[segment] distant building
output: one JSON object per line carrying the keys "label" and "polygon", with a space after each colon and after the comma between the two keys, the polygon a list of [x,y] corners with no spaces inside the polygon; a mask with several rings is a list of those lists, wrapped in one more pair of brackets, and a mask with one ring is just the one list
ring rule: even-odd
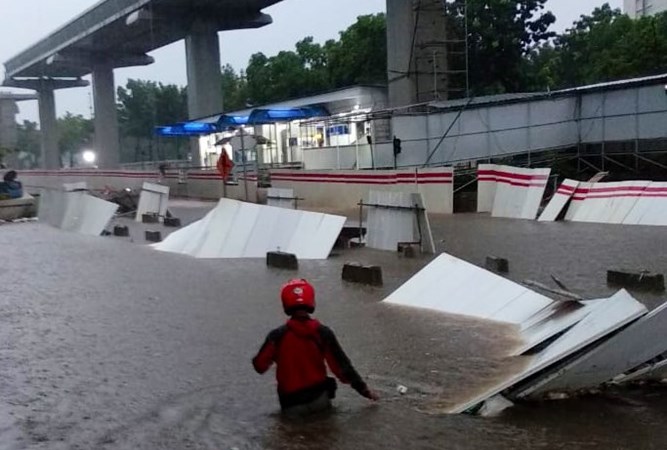
{"label": "distant building", "polygon": [[667,0],[624,0],[624,12],[632,18],[637,18],[651,15],[666,11],[667,11]]}

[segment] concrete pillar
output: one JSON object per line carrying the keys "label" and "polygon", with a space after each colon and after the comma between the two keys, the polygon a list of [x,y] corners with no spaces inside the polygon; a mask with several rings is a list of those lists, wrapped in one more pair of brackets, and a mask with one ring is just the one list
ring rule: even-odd
{"label": "concrete pillar", "polygon": [[115,96],[115,84],[114,80],[113,67],[104,65],[94,67],[92,74],[93,78],[94,117],[95,135],[95,146],[94,150],[97,155],[97,165],[101,168],[117,168],[120,161],[120,147],[117,114]]}
{"label": "concrete pillar", "polygon": [[[387,10],[387,39],[388,61],[388,79],[389,107],[398,107],[416,103],[416,93],[415,80],[413,76],[414,66],[414,56],[412,51],[413,35],[415,26],[412,1],[400,0],[387,0],[386,4]],[[411,54],[413,58],[411,63]]]}
{"label": "concrete pillar", "polygon": [[58,144],[59,136],[57,123],[54,90],[51,86],[43,85],[39,91],[39,111],[41,138],[41,148],[42,156],[41,165],[44,169],[51,170],[56,170],[61,168],[61,164]]}
{"label": "concrete pillar", "polygon": [[[188,100],[189,118],[194,119],[222,112],[223,106],[221,75],[221,62],[219,40],[216,27],[203,21],[196,21],[185,40],[186,50],[188,85]],[[192,164],[199,167],[202,163],[199,148],[199,139],[191,139]]]}

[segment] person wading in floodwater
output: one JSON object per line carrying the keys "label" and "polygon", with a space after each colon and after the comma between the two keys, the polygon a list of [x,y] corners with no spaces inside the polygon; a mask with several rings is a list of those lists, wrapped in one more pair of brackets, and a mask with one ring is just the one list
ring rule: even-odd
{"label": "person wading in floodwater", "polygon": [[349,384],[361,395],[376,402],[379,396],[369,388],[354,368],[339,343],[333,331],[309,316],[315,311],[315,292],[313,286],[305,280],[298,279],[290,281],[282,287],[281,298],[284,310],[290,317],[286,324],[270,332],[259,352],[252,360],[255,370],[261,374],[267,372],[273,363],[277,365],[276,376],[278,384],[278,395],[282,411],[293,415],[303,415],[329,409],[337,388],[335,379],[327,376],[326,365],[342,383]]}

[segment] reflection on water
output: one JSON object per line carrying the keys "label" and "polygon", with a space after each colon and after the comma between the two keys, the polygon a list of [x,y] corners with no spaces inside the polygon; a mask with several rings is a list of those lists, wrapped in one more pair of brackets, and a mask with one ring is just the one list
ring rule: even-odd
{"label": "reflection on water", "polygon": [[[510,327],[383,304],[379,301],[427,263],[431,258],[403,259],[390,252],[345,251],[327,261],[301,262],[298,275],[312,280],[318,291],[318,318],[333,328],[359,371],[383,397],[378,405],[371,404],[348,388],[341,387],[334,412],[302,421],[286,420],[279,413],[272,375],[257,376],[249,362],[268,331],[284,320],[277,297],[279,286],[295,273],[268,269],[262,261],[208,261],[161,253],[120,240],[76,236],[33,224],[0,228],[0,242],[8,260],[0,276],[0,449],[87,449],[222,449],[479,448],[664,448],[667,393],[659,388],[616,392],[577,400],[520,405],[496,420],[439,414],[456,400],[519,369],[522,361],[504,358],[517,339]],[[667,265],[667,243],[662,229],[500,220],[482,216],[466,215],[432,220],[439,248],[480,265],[488,254],[509,258],[511,279],[533,279],[550,285],[552,274],[583,296],[605,296],[614,291],[605,285],[605,269],[619,267],[664,272]],[[341,282],[341,265],[349,259],[383,266],[386,286],[370,289]],[[659,295],[636,294],[651,307],[663,300]],[[404,396],[397,391],[398,384],[408,387]]]}

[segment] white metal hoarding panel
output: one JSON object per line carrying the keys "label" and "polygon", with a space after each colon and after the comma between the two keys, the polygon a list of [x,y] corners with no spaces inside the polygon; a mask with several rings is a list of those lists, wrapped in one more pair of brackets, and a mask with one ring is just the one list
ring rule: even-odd
{"label": "white metal hoarding panel", "polygon": [[166,186],[153,183],[144,182],[141,192],[135,220],[141,223],[143,214],[156,214],[163,218],[165,217],[167,212],[170,188]]}
{"label": "white metal hoarding panel", "polygon": [[247,203],[242,203],[238,209],[228,233],[227,232],[224,245],[220,253],[215,257],[226,258],[235,258],[248,257],[246,250],[248,242],[253,239],[253,231],[260,212],[260,206],[255,204]]}
{"label": "white metal hoarding panel", "polygon": [[531,172],[530,188],[529,186],[521,214],[521,218],[533,220],[535,219],[539,210],[549,178],[552,169],[534,169]]}
{"label": "white metal hoarding panel", "polygon": [[493,164],[480,164],[478,167],[478,187],[477,208],[477,212],[491,212],[493,207],[497,184],[495,172],[496,172],[497,166]]}
{"label": "white metal hoarding panel", "polygon": [[241,203],[222,198],[213,213],[210,222],[206,228],[202,228],[203,233],[199,239],[200,244],[195,252],[195,256],[199,258],[219,258],[223,251],[227,243],[227,237],[233,226],[235,218],[241,207]]}
{"label": "white metal hoarding panel", "polygon": [[299,259],[323,259],[327,258],[345,222],[344,217],[258,205],[226,199],[222,199],[216,208],[203,219],[168,236],[163,242],[153,245],[157,250],[182,253],[201,258],[223,258],[264,257],[268,251],[278,250],[288,252],[292,249]]}
{"label": "white metal hoarding panel", "polygon": [[247,257],[256,258],[261,258],[266,256],[267,250],[270,246],[278,232],[277,225],[280,215],[276,208],[261,208],[256,222],[252,230],[253,239],[249,240],[246,247],[246,253]]}
{"label": "white metal hoarding panel", "polygon": [[555,221],[572,197],[576,189],[579,185],[579,182],[571,179],[567,179],[563,181],[546,207],[543,211],[538,220],[541,221]]}
{"label": "white metal hoarding panel", "polygon": [[267,192],[267,205],[277,207],[291,209],[295,209],[296,205],[295,198],[294,189],[286,188],[269,188]]}
{"label": "white metal hoarding panel", "polygon": [[324,218],[324,214],[318,213],[300,214],[298,225],[293,231],[290,242],[285,251],[289,253],[302,255],[302,259],[306,256],[309,248],[313,241],[312,237],[318,235],[318,230]]}
{"label": "white metal hoarding panel", "polygon": [[667,183],[663,182],[654,182],[648,185],[638,200],[633,209],[626,217],[623,223],[628,224],[644,225],[663,226],[667,225]]}
{"label": "white metal hoarding panel", "polygon": [[[319,235],[324,236],[334,236],[338,237],[347,219],[344,217],[325,214],[318,231]],[[310,242],[303,258],[308,259],[317,259],[321,257],[320,255],[329,255],[331,252],[335,244],[335,240],[319,239],[315,239],[310,241]]]}
{"label": "white metal hoarding panel", "polygon": [[575,390],[594,387],[611,380],[618,375],[633,369],[662,354],[667,350],[667,302],[638,320],[591,351],[586,353],[563,368],[553,375],[536,384],[540,387],[532,386],[530,395],[538,395],[553,391]]}
{"label": "white metal hoarding panel", "polygon": [[[384,300],[389,303],[436,310],[447,313],[458,314],[519,325],[521,321],[502,311],[522,295],[529,294],[534,296],[525,306],[530,309],[530,315],[537,313],[553,301],[531,291],[511,281],[452,256],[443,253]],[[521,311],[521,316],[526,312]],[[502,319],[497,318],[502,314]]]}
{"label": "white metal hoarding panel", "polygon": [[620,196],[613,198],[612,202],[610,202],[608,211],[602,218],[605,223],[622,224],[637,203],[642,193],[651,183],[648,181],[632,181],[630,182],[625,182],[623,186],[624,190],[620,192]]}
{"label": "white metal hoarding panel", "polygon": [[82,234],[93,236],[100,236],[111,220],[118,209],[119,205],[88,195],[86,195],[81,199],[82,203],[81,207],[83,212],[80,217],[79,225],[76,231]]}
{"label": "white metal hoarding panel", "polygon": [[398,242],[414,242],[418,240],[415,234],[415,211],[408,209],[401,210],[381,207],[385,206],[393,206],[409,208],[414,206],[412,202],[413,196],[409,193],[377,191],[372,190],[369,194],[368,204],[373,205],[382,205],[377,207],[369,206],[367,221],[367,241],[366,245],[370,248],[385,250],[396,251]]}
{"label": "white metal hoarding panel", "polygon": [[546,369],[619,329],[646,313],[646,308],[629,295],[626,291],[622,290],[613,296],[598,302],[588,315],[559,338],[533,357],[530,362],[520,373],[510,376],[504,380],[467,400],[451,409],[449,413],[462,413],[484,401],[516,385],[529,377]]}
{"label": "white metal hoarding panel", "polygon": [[65,192],[45,190],[40,197],[39,213],[38,214],[39,220],[53,226],[64,230],[92,236],[99,236],[110,222],[118,208],[116,204],[88,195],[84,192]]}
{"label": "white metal hoarding panel", "polygon": [[581,214],[583,205],[590,189],[596,183],[581,182],[573,194],[571,202],[566,214],[565,220],[570,221],[576,221]]}

